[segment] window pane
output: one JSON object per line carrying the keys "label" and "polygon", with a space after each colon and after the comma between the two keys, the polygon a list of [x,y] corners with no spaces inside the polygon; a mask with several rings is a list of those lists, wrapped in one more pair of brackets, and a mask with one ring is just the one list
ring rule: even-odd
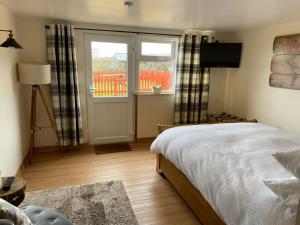
{"label": "window pane", "polygon": [[172,55],[172,44],[170,43],[164,43],[146,42],[142,42],[141,50],[142,48],[141,54],[144,56],[156,56],[171,57]]}
{"label": "window pane", "polygon": [[139,91],[142,92],[151,92],[153,91],[152,87],[162,87],[162,91],[172,91],[173,83],[173,79],[174,63],[172,62],[148,62],[141,61],[139,64]]}
{"label": "window pane", "polygon": [[127,56],[127,44],[121,43],[97,42],[92,42],[91,46],[92,54],[92,61],[93,83],[93,89],[94,87],[93,96],[96,97],[105,97],[126,96],[128,95]]}

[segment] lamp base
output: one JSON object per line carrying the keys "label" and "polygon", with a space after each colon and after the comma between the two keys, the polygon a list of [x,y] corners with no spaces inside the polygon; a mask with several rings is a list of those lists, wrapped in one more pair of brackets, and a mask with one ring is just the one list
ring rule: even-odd
{"label": "lamp base", "polygon": [[43,105],[47,115],[51,123],[51,127],[52,127],[55,134],[57,138],[59,147],[61,146],[60,141],[58,134],[57,127],[54,119],[52,116],[50,111],[48,107],[44,96],[41,90],[39,85],[33,85],[32,87],[31,106],[31,115],[30,130],[29,149],[29,165],[31,165],[34,151],[35,132],[36,132],[38,128],[36,125],[36,103],[37,95],[39,94],[41,98],[42,102]]}

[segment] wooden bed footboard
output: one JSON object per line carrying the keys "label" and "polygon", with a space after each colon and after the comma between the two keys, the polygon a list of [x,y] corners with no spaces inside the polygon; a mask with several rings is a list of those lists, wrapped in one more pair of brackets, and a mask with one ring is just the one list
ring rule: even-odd
{"label": "wooden bed footboard", "polygon": [[255,119],[252,119],[248,120],[245,119],[241,120],[233,121],[233,120],[225,122],[211,122],[207,123],[191,124],[171,124],[173,125],[169,124],[165,125],[166,124],[158,124],[157,127],[159,134],[168,129],[180,126],[184,126],[197,125],[208,125],[222,123],[237,123],[244,122],[255,123],[259,122]]}
{"label": "wooden bed footboard", "polygon": [[167,179],[173,186],[180,195],[185,201],[200,221],[205,225],[226,225],[222,220],[216,213],[199,191],[192,185],[183,173],[174,166],[171,162],[164,158],[164,156],[160,154],[157,154],[157,165],[156,169],[158,173]]}

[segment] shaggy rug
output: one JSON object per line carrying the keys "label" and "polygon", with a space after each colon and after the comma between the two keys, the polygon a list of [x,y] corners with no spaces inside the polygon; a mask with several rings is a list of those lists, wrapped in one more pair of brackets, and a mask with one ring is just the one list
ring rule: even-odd
{"label": "shaggy rug", "polygon": [[37,205],[48,208],[52,208],[62,214],[75,225],[114,225],[118,224],[127,225],[136,225],[138,224],[124,187],[121,181],[110,181],[112,182],[90,184],[59,188],[42,190],[30,192],[26,192],[26,196],[20,207],[31,205]]}

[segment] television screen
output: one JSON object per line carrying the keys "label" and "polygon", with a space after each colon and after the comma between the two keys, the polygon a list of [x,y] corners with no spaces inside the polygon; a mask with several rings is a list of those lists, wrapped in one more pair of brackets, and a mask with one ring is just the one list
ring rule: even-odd
{"label": "television screen", "polygon": [[202,43],[200,46],[200,61],[201,67],[217,67],[234,68],[238,68],[240,64],[241,52],[242,47],[242,43]]}

